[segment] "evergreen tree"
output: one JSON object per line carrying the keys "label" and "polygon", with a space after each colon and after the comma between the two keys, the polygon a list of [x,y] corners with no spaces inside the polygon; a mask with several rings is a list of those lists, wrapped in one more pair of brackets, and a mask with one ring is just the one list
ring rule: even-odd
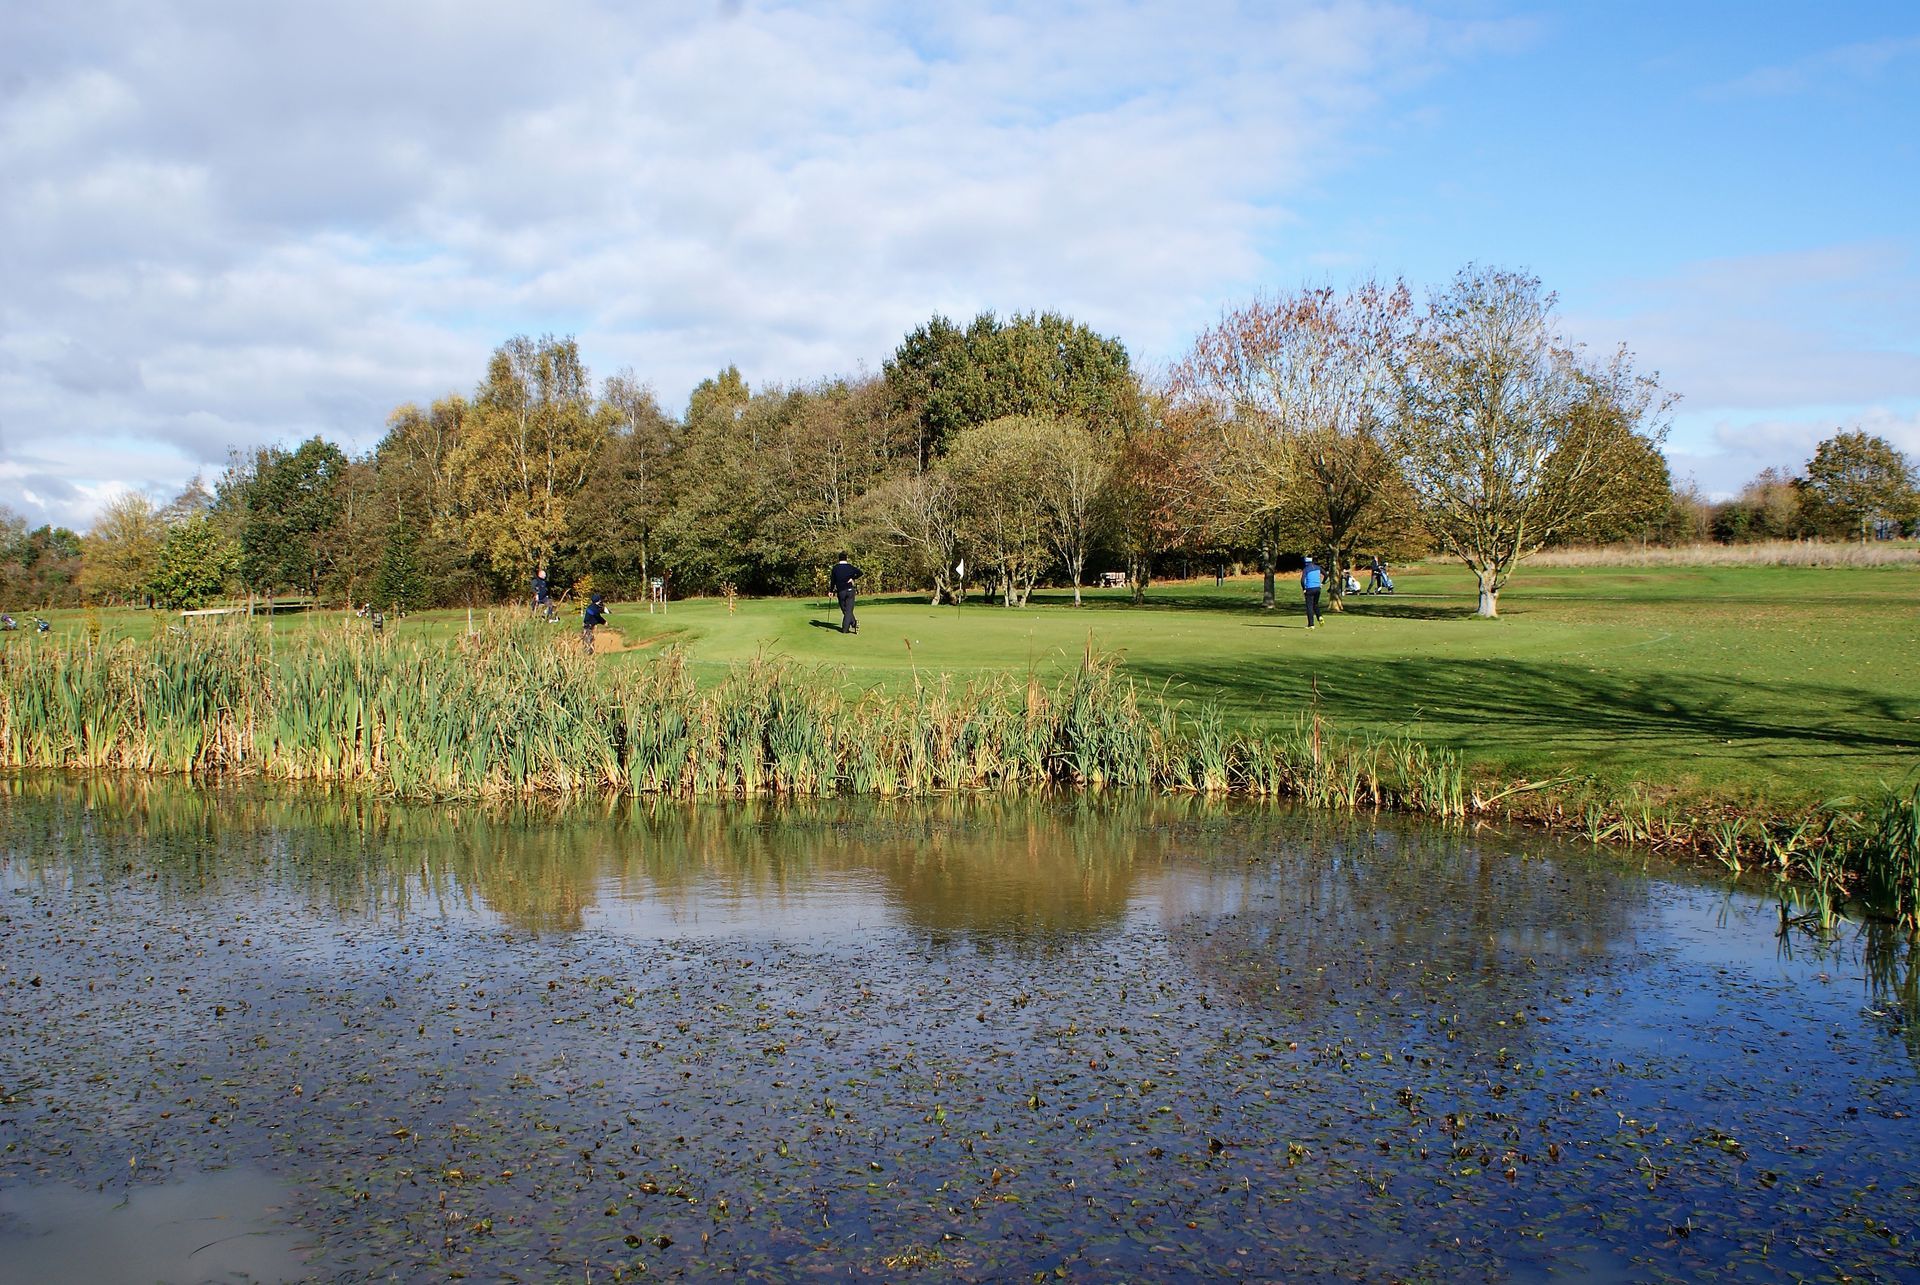
{"label": "evergreen tree", "polygon": [[422,564],[420,534],[403,509],[390,527],[372,587],[374,606],[412,612],[428,604],[431,592]]}

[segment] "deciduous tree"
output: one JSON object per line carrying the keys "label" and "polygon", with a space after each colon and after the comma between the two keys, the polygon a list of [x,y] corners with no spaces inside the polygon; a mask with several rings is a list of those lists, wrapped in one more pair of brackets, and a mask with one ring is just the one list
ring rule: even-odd
{"label": "deciduous tree", "polygon": [[1035,437],[1029,417],[1006,417],[960,431],[951,441],[944,465],[952,474],[960,523],[961,554],[996,578],[1005,606],[1024,606],[1049,559],[1048,527],[1041,479],[1049,466],[1044,447]]}
{"label": "deciduous tree", "polygon": [[928,470],[904,470],[877,486],[863,498],[862,509],[877,532],[901,550],[911,571],[932,583],[932,604],[954,599],[958,591],[954,570],[958,557],[960,530],[959,501],[950,472],[938,466]]}
{"label": "deciduous tree", "polygon": [[177,496],[159,511],[159,517],[170,527],[193,517],[202,515],[212,510],[215,504],[215,495],[207,485],[202,475],[196,474]]}
{"label": "deciduous tree", "polygon": [[1137,388],[1124,345],[1058,313],[1017,314],[1003,324],[993,313],[981,313],[964,331],[940,315],[908,335],[882,369],[896,412],[917,427],[917,455],[923,469],[942,450],[950,437],[962,429],[1007,416],[1034,415],[1076,419],[1104,438],[1117,432],[1137,414]]}
{"label": "deciduous tree", "polygon": [[142,493],[125,492],[106,503],[83,542],[82,590],[91,598],[125,601],[151,601],[151,584],[165,536],[165,528],[151,502]]}
{"label": "deciduous tree", "polygon": [[184,517],[169,526],[149,585],[158,606],[172,610],[199,609],[220,594],[237,568],[237,555],[205,511]]}
{"label": "deciduous tree", "polygon": [[1222,499],[1260,549],[1270,588],[1276,541],[1284,540],[1326,556],[1333,602],[1337,608],[1343,571],[1363,537],[1376,539],[1407,519],[1404,482],[1378,438],[1396,403],[1394,372],[1407,340],[1413,305],[1405,285],[1364,282],[1342,295],[1329,287],[1305,289],[1231,310],[1201,335],[1176,374],[1178,393],[1213,405],[1222,434]]}
{"label": "deciduous tree", "polygon": [[1804,483],[1785,469],[1770,466],[1746,484],[1735,498],[1714,507],[1711,522],[1712,537],[1723,543],[1742,543],[1750,541],[1793,538],[1803,531]]}
{"label": "deciduous tree", "polygon": [[317,596],[321,582],[334,565],[341,549],[337,526],[342,514],[341,482],[348,463],[342,450],[316,435],[291,452],[272,446],[256,453],[249,466],[230,466],[228,481],[240,510],[237,539],[240,575],[249,590],[270,593],[289,586]]}
{"label": "deciduous tree", "polygon": [[1604,364],[1588,365],[1554,328],[1554,299],[1532,275],[1470,266],[1432,300],[1398,369],[1400,400],[1392,437],[1436,545],[1462,561],[1477,577],[1479,615],[1497,616],[1498,595],[1519,563],[1559,533],[1613,510],[1625,492],[1636,490],[1647,459],[1637,443],[1658,443],[1664,435],[1664,414],[1671,402],[1652,378],[1636,374],[1624,349]]}
{"label": "deciduous tree", "polygon": [[1227,522],[1231,509],[1219,489],[1221,473],[1216,453],[1220,436],[1208,409],[1171,398],[1163,388],[1143,396],[1141,413],[1118,435],[1108,495],[1109,532],[1125,562],[1134,604],[1142,604],[1153,575],[1155,558],[1194,540],[1215,538]]}
{"label": "deciduous tree", "polygon": [[545,574],[565,531],[569,503],[588,478],[590,466],[612,423],[597,409],[589,377],[573,338],[532,340],[520,335],[495,351],[465,424],[448,457],[448,470],[458,494],[460,522],[468,545],[505,577]]}
{"label": "deciduous tree", "polygon": [[23,518],[0,505],[0,594],[8,604],[62,605],[76,600],[79,592],[78,581],[82,566],[82,538],[70,529],[45,525],[29,531]]}
{"label": "deciduous tree", "polygon": [[[460,491],[451,472],[454,448],[466,431],[473,407],[463,396],[448,395],[424,409],[408,403],[389,417],[387,433],[373,453],[374,503],[365,509],[366,536],[355,545],[366,567],[377,573],[395,539],[402,539],[426,589],[425,605],[486,601],[501,587],[518,580],[517,568],[506,575],[495,573],[488,558],[468,545],[460,507]],[[393,528],[403,522],[409,530],[397,537]]]}
{"label": "deciduous tree", "polygon": [[1088,557],[1107,521],[1116,457],[1115,447],[1076,421],[1050,417],[1026,417],[1024,421],[1044,468],[1034,480],[1053,554],[1066,572],[1073,589],[1075,605],[1081,605],[1081,589]]}
{"label": "deciduous tree", "polygon": [[1876,519],[1903,523],[1912,519],[1920,505],[1914,468],[1904,455],[1881,437],[1856,430],[1840,432],[1820,442],[1807,466],[1805,486],[1807,519],[1819,531],[1867,540]]}
{"label": "deciduous tree", "polygon": [[673,502],[664,517],[658,537],[663,559],[683,586],[710,590],[731,583],[744,592],[792,591],[809,583],[808,570],[823,556],[819,550],[804,547],[809,520],[793,487],[787,435],[799,403],[782,388],[751,392],[737,370],[731,367],[697,386],[690,398],[684,436],[669,473]]}
{"label": "deciduous tree", "polygon": [[575,494],[568,533],[601,589],[628,584],[636,592],[643,591],[652,573],[658,531],[672,498],[669,487],[671,458],[681,443],[680,427],[659,405],[652,389],[626,369],[604,383],[602,405],[612,429],[592,466],[588,484]]}

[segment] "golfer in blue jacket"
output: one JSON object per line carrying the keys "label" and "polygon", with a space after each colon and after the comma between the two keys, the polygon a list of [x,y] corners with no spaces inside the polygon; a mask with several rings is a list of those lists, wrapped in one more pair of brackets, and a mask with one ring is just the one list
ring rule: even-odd
{"label": "golfer in blue jacket", "polygon": [[1317,627],[1319,620],[1319,600],[1323,579],[1322,571],[1310,555],[1305,558],[1300,581],[1303,593],[1307,618],[1307,629]]}

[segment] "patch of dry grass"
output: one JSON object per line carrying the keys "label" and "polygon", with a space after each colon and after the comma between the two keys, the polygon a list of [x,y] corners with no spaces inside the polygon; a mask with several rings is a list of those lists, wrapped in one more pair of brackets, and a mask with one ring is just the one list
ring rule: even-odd
{"label": "patch of dry grass", "polygon": [[1563,548],[1544,551],[1529,559],[1527,565],[1538,567],[1580,568],[1590,567],[1771,566],[1822,568],[1898,566],[1920,566],[1920,545],[1905,541],[1862,544],[1827,541],[1792,541],[1780,540],[1731,545],[1708,543],[1669,547],[1626,545]]}

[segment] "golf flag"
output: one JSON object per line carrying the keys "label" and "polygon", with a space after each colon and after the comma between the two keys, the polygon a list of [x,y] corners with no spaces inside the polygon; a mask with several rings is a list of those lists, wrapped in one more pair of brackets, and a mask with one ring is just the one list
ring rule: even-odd
{"label": "golf flag", "polygon": [[955,571],[960,578],[964,579],[965,569],[965,562],[963,557],[956,565]]}

